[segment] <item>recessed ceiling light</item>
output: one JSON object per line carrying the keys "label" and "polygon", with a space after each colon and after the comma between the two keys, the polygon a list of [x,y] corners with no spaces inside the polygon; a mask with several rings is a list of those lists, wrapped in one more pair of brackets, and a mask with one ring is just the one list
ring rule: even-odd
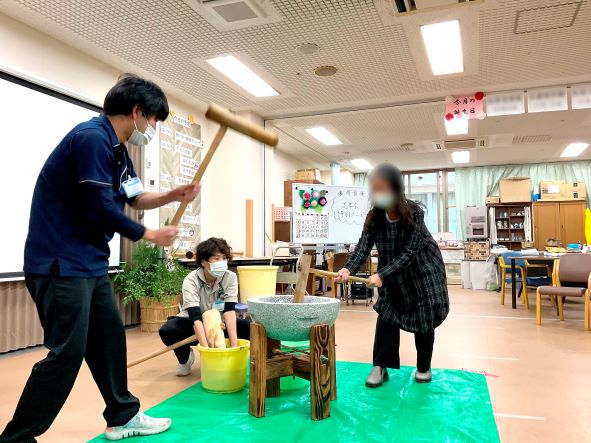
{"label": "recessed ceiling light", "polygon": [[421,26],[421,32],[433,74],[438,75],[457,73],[464,71],[462,46],[459,21],[458,20],[444,22]]}
{"label": "recessed ceiling light", "polygon": [[351,162],[356,168],[360,170],[367,171],[371,170],[373,167],[367,160],[362,158],[357,158],[359,159],[352,159]]}
{"label": "recessed ceiling light", "polygon": [[452,159],[453,162],[457,164],[466,163],[470,162],[470,152],[468,151],[456,151],[451,153]]}
{"label": "recessed ceiling light", "polygon": [[578,156],[586,150],[589,145],[588,143],[580,142],[576,143],[572,143],[567,146],[564,150],[561,155],[561,157],[576,157]]}
{"label": "recessed ceiling light", "polygon": [[314,127],[312,128],[307,128],[306,131],[315,138],[321,142],[326,145],[339,145],[343,143],[337,137],[324,127]]}
{"label": "recessed ceiling light", "polygon": [[454,118],[450,120],[444,119],[445,123],[446,131],[448,135],[462,135],[468,133],[468,126],[469,120],[465,118]]}
{"label": "recessed ceiling light", "polygon": [[335,75],[337,72],[337,68],[334,66],[321,66],[316,68],[314,72],[318,76],[326,77],[329,76]]}
{"label": "recessed ceiling light", "polygon": [[238,85],[256,97],[266,97],[280,95],[277,91],[234,56],[224,56],[210,59],[206,61],[216,69]]}

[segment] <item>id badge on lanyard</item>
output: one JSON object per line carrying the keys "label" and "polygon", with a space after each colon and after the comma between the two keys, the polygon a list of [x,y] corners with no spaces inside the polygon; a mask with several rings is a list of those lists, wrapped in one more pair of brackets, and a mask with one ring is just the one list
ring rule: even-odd
{"label": "id badge on lanyard", "polygon": [[126,179],[121,185],[127,197],[128,198],[132,198],[143,193],[144,189],[140,179],[137,177]]}

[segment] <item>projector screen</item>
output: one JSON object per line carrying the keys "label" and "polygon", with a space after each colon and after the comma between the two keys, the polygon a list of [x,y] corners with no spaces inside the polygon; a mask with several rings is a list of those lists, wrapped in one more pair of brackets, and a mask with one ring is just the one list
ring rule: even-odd
{"label": "projector screen", "polygon": [[[48,156],[67,133],[77,124],[98,115],[97,110],[92,110],[82,104],[76,104],[0,77],[0,186],[2,197],[2,207],[0,219],[0,278],[18,277],[22,275],[24,256],[24,245],[27,234],[31,203],[34,187],[39,173]],[[120,237],[116,235],[110,243],[110,266],[120,265]]]}

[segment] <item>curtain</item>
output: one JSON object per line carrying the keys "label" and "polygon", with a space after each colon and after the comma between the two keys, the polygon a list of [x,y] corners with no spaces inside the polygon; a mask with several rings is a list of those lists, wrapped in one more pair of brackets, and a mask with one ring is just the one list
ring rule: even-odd
{"label": "curtain", "polygon": [[[530,177],[533,185],[545,180],[552,180],[572,182],[585,182],[588,186],[591,182],[591,161],[571,161],[551,163],[515,165],[491,166],[464,168],[456,168],[455,173],[455,188],[457,219],[457,235],[459,239],[465,239],[464,210],[466,206],[484,205],[486,196],[499,196],[499,181],[504,178],[515,176]],[[589,205],[591,196],[588,191],[587,196],[587,204]]]}
{"label": "curtain", "polygon": [[354,176],[354,183],[353,181],[354,186],[362,186],[367,187],[368,185],[368,174],[366,173],[355,173]]}

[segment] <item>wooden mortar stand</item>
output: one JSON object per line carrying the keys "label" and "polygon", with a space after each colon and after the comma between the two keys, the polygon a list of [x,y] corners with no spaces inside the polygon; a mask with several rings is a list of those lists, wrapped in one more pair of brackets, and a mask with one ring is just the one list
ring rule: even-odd
{"label": "wooden mortar stand", "polygon": [[[267,337],[263,324],[251,323],[250,330],[250,368],[249,413],[256,417],[264,417],[266,398],[280,396],[280,378],[287,376],[296,376],[310,381],[310,396],[311,418],[316,421],[330,417],[330,400],[336,400],[336,360],[335,327],[325,324],[315,325],[310,328],[310,345],[309,354],[293,354],[280,350],[280,341]],[[312,257],[304,255],[301,260],[301,266],[296,287],[295,303],[303,302],[306,283]]]}
{"label": "wooden mortar stand", "polygon": [[256,417],[264,417],[266,398],[280,396],[280,378],[287,376],[296,376],[310,381],[310,396],[311,416],[312,420],[321,420],[330,417],[330,400],[336,400],[336,368],[335,327],[325,324],[312,326],[310,330],[310,347],[309,354],[294,354],[286,352],[280,350],[280,342],[267,337],[264,326],[257,323],[251,323],[250,330],[250,370],[249,413]]}

